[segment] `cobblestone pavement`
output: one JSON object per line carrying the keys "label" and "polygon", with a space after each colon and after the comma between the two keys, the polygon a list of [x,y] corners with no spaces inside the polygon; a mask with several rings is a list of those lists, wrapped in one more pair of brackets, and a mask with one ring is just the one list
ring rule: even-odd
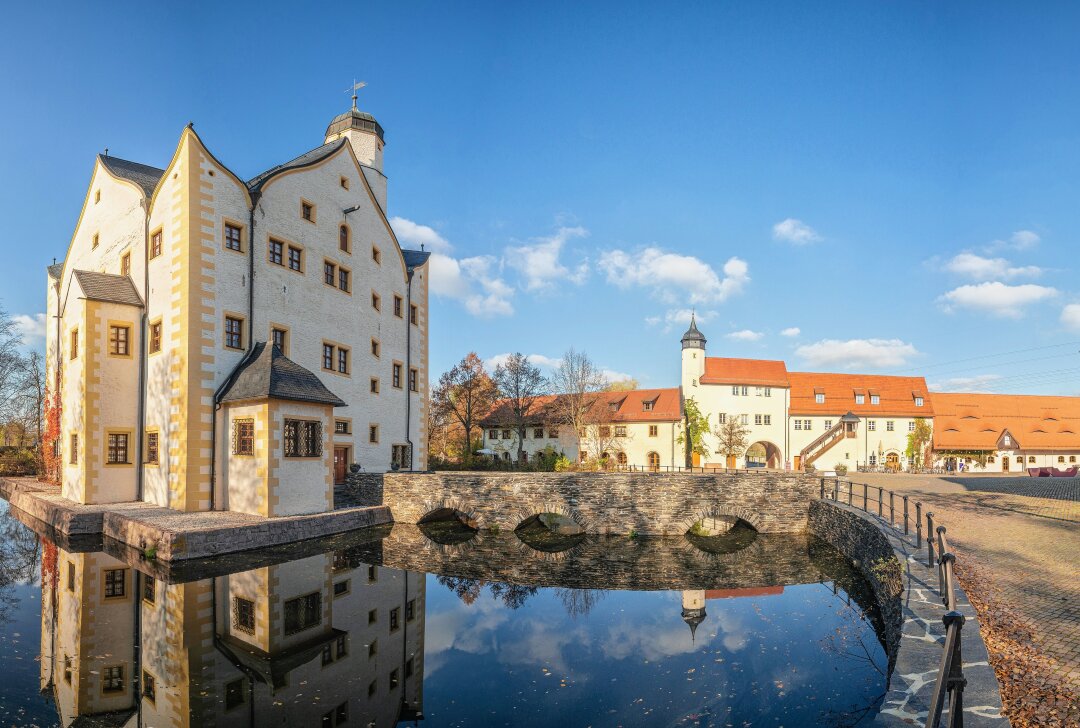
{"label": "cobblestone pavement", "polygon": [[849,480],[891,489],[923,503],[923,511],[934,511],[936,524],[947,526],[947,537],[966,558],[975,558],[990,573],[1000,597],[1029,624],[1037,650],[1052,658],[1054,675],[1075,692],[1080,704],[1080,478],[1051,478],[915,475],[854,473]]}

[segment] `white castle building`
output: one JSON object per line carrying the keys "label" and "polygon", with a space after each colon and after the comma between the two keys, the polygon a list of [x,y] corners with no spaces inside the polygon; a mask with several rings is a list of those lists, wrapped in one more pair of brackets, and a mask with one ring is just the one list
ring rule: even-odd
{"label": "white castle building", "polygon": [[426,468],[425,428],[428,391],[428,254],[401,248],[388,221],[383,129],[371,115],[358,110],[354,107],[331,121],[320,146],[245,182],[224,165],[188,125],[164,170],[102,154],[96,159],[86,198],[65,259],[48,270],[48,382],[60,391],[61,435],[54,448],[62,455],[62,495],[81,504],[142,500],[184,511],[229,510],[269,516],[325,511],[333,507],[333,488],[353,462],[368,470]]}

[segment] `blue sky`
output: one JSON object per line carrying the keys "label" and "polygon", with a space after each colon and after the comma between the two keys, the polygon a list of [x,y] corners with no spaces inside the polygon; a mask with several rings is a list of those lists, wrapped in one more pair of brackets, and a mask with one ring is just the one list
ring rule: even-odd
{"label": "blue sky", "polygon": [[345,90],[354,77],[368,82],[360,101],[386,128],[390,211],[402,241],[426,241],[439,253],[433,283],[431,355],[435,374],[473,348],[487,359],[514,350],[555,359],[570,345],[587,351],[604,367],[652,386],[677,385],[679,340],[689,310],[696,309],[712,355],[783,358],[791,369],[918,373],[947,388],[1080,394],[1080,285],[1074,260],[1080,233],[1080,85],[1079,6],[989,3],[790,3],[635,5],[620,3],[363,4],[219,3],[19,4],[5,10],[5,39],[0,45],[0,212],[4,220],[0,303],[24,324],[31,347],[44,301],[44,265],[64,255],[97,151],[164,166],[188,120],[219,158],[245,178],[320,144],[327,121],[350,104]]}

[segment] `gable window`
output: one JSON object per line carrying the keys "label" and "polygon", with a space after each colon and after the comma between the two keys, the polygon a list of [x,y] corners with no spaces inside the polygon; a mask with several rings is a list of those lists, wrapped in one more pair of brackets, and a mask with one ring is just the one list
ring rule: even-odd
{"label": "gable window", "polygon": [[346,293],[350,291],[350,271],[344,268],[340,268],[338,272],[338,286],[340,290]]}
{"label": "gable window", "polygon": [[299,272],[303,272],[302,259],[302,250],[295,246],[290,245],[288,248],[288,267],[292,270]]}
{"label": "gable window", "polygon": [[372,292],[371,297],[371,305],[374,310],[379,311],[381,310],[381,300],[380,296],[376,293]]}
{"label": "gable window", "polygon": [[333,263],[328,261],[324,261],[324,281],[327,285],[336,286],[336,265]]}
{"label": "gable window", "polygon": [[648,425],[648,436],[653,437],[658,436],[658,425]]}
{"label": "gable window", "polygon": [[234,597],[233,604],[233,628],[251,635],[255,634],[255,606],[253,601],[242,597]]}
{"label": "gable window", "polygon": [[402,365],[395,362],[392,367],[392,387],[400,389],[402,386]]}
{"label": "gable window", "polygon": [[285,616],[285,635],[291,635],[314,627],[322,623],[321,595],[318,591],[307,595],[286,601],[284,606]]}
{"label": "gable window", "polygon": [[343,223],[339,228],[339,249],[344,252],[349,253],[350,251],[350,230],[348,226]]}
{"label": "gable window", "polygon": [[399,318],[403,317],[403,301],[402,297],[398,295],[394,295],[394,306],[393,311],[395,316]]}
{"label": "gable window", "polygon": [[160,352],[162,347],[162,321],[156,321],[158,322],[151,323],[149,329],[149,352],[151,354]]}
{"label": "gable window", "polygon": [[233,447],[232,451],[234,455],[243,455],[250,456],[255,454],[255,423],[253,419],[236,419],[233,423]]}
{"label": "gable window", "polygon": [[285,419],[284,424],[284,457],[320,457],[322,453],[322,429],[321,422],[313,421]]}
{"label": "gable window", "polygon": [[110,666],[104,668],[102,672],[102,692],[106,693],[123,692],[124,688],[124,670],[123,666]]}
{"label": "gable window", "polygon": [[123,254],[121,258],[120,271],[120,276],[130,276],[131,268],[131,256],[129,252]]}
{"label": "gable window", "polygon": [[104,598],[123,598],[126,594],[126,569],[113,569],[104,571]]}
{"label": "gable window", "polygon": [[409,373],[409,390],[412,392],[418,392],[418,370],[415,368],[410,368]]}
{"label": "gable window", "polygon": [[315,222],[315,209],[314,204],[307,201],[301,200],[301,215],[304,220],[311,222]]}
{"label": "gable window", "polygon": [[159,446],[160,436],[158,432],[148,432],[146,435],[146,463],[151,464],[157,464],[159,459]]}
{"label": "gable window", "polygon": [[410,322],[413,326],[418,324],[418,307],[414,304],[410,304]]}
{"label": "gable window", "polygon": [[107,441],[107,464],[129,464],[129,435],[126,433],[109,433]]}
{"label": "gable window", "polygon": [[225,347],[233,349],[243,349],[243,322],[241,318],[230,316],[226,316],[225,321]]}
{"label": "gable window", "polygon": [[284,243],[278,240],[270,239],[268,244],[269,262],[278,265],[283,265]]}
{"label": "gable window", "polygon": [[372,246],[371,256],[373,261],[377,264],[381,264],[381,252],[378,247]]}
{"label": "gable window", "polygon": [[71,331],[70,340],[70,359],[75,359],[78,357],[79,349],[79,333],[77,328]]}
{"label": "gable window", "polygon": [[825,404],[825,393],[815,393],[815,404]]}
{"label": "gable window", "polygon": [[274,327],[271,332],[271,336],[272,344],[278,348],[282,353],[287,355],[287,331],[284,329]]}
{"label": "gable window", "polygon": [[242,252],[242,230],[239,226],[229,223],[225,223],[224,228],[224,237],[225,247],[229,250],[237,252]]}
{"label": "gable window", "polygon": [[149,256],[152,260],[162,254],[163,244],[163,232],[159,229],[151,235],[150,249]]}
{"label": "gable window", "polygon": [[125,325],[110,325],[110,334],[109,338],[110,346],[110,354],[113,356],[128,356],[130,353],[129,342],[130,344],[130,327]]}

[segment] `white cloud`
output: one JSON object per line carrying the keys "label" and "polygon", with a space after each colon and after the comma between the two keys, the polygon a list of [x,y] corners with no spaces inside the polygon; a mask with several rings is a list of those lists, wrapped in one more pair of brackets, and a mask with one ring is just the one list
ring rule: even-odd
{"label": "white cloud", "polygon": [[811,227],[798,219],[788,218],[775,224],[772,230],[774,240],[789,242],[797,245],[802,245],[820,241],[824,239]]}
{"label": "white cloud", "polygon": [[607,382],[612,383],[632,380],[635,378],[630,374],[606,368],[602,368],[602,373]]}
{"label": "white cloud", "polygon": [[981,283],[976,285],[964,285],[946,293],[938,299],[947,312],[959,307],[988,313],[995,316],[1009,318],[1021,318],[1024,307],[1056,296],[1059,292],[1054,288],[1032,284],[1008,285],[998,281]]}
{"label": "white cloud", "polygon": [[417,246],[424,245],[426,249],[432,252],[447,253],[452,249],[450,243],[431,227],[416,223],[400,216],[396,216],[388,220],[402,246]]}
{"label": "white cloud", "polygon": [[44,339],[46,335],[46,314],[42,313],[32,314],[33,315],[22,314],[18,314],[11,316],[11,320],[14,325],[16,332],[21,336],[23,344],[27,346],[33,345],[39,339]]}
{"label": "white cloud", "polygon": [[689,308],[668,309],[663,315],[652,316],[646,317],[645,321],[648,326],[657,326],[663,324],[663,332],[667,333],[677,327],[688,327],[692,316],[695,316],[698,324],[706,324],[716,316],[716,311],[706,310],[697,311]]}
{"label": "white cloud", "polygon": [[1037,245],[1041,240],[1040,236],[1035,232],[1028,230],[1019,230],[1014,232],[1007,240],[994,240],[986,249],[991,252],[1005,249],[1020,250],[1024,250],[1029,249]]}
{"label": "white cloud", "polygon": [[[553,369],[558,367],[561,361],[560,359],[550,357],[540,354],[528,354],[527,357],[530,363],[540,368]],[[497,366],[506,362],[511,355],[511,352],[504,352],[485,359],[485,365],[490,372]]]}
{"label": "white cloud", "polygon": [[1017,277],[1037,277],[1043,272],[1041,268],[1034,266],[1028,266],[1014,267],[1007,259],[999,257],[994,258],[984,257],[973,253],[965,252],[955,256],[945,264],[945,269],[950,272],[969,277],[978,280],[1011,279]]}
{"label": "white cloud", "polygon": [[606,274],[608,282],[621,288],[641,287],[648,290],[661,301],[672,305],[682,302],[693,304],[715,304],[739,293],[750,280],[747,263],[738,257],[732,257],[724,264],[722,277],[708,264],[696,257],[667,252],[657,247],[648,247],[636,252],[613,250],[600,255],[600,266]]}
{"label": "white cloud", "polygon": [[1080,331],[1080,304],[1074,303],[1065,306],[1062,311],[1060,318],[1061,322],[1070,329]]}
{"label": "white cloud", "polygon": [[553,235],[534,239],[527,243],[507,248],[505,259],[507,264],[519,272],[525,281],[525,290],[532,291],[547,289],[560,280],[566,280],[580,285],[587,278],[589,270],[588,261],[583,261],[576,266],[572,272],[560,262],[560,256],[565,245],[569,240],[587,236],[588,232],[584,227],[559,227]]}
{"label": "white cloud", "polygon": [[445,296],[462,302],[468,312],[475,316],[483,318],[513,315],[514,309],[511,300],[514,290],[494,272],[496,261],[492,256],[477,256],[458,260],[446,255],[435,253],[430,258],[430,282],[431,292],[438,296]]}
{"label": "white cloud", "polygon": [[787,337],[798,337],[801,333],[801,329],[797,327],[790,327],[783,329],[780,333],[781,335]]}
{"label": "white cloud", "polygon": [[919,353],[913,345],[897,339],[853,339],[844,341],[828,339],[801,346],[796,349],[796,354],[812,367],[836,367],[845,369],[868,368],[894,368],[905,364]]}
{"label": "white cloud", "polygon": [[726,338],[738,341],[744,341],[748,342],[757,341],[764,337],[764,333],[755,331],[748,329],[744,329],[726,334]]}
{"label": "white cloud", "polygon": [[983,374],[965,377],[952,377],[936,382],[928,383],[928,389],[937,392],[985,392],[987,385],[1001,378],[999,374]]}

